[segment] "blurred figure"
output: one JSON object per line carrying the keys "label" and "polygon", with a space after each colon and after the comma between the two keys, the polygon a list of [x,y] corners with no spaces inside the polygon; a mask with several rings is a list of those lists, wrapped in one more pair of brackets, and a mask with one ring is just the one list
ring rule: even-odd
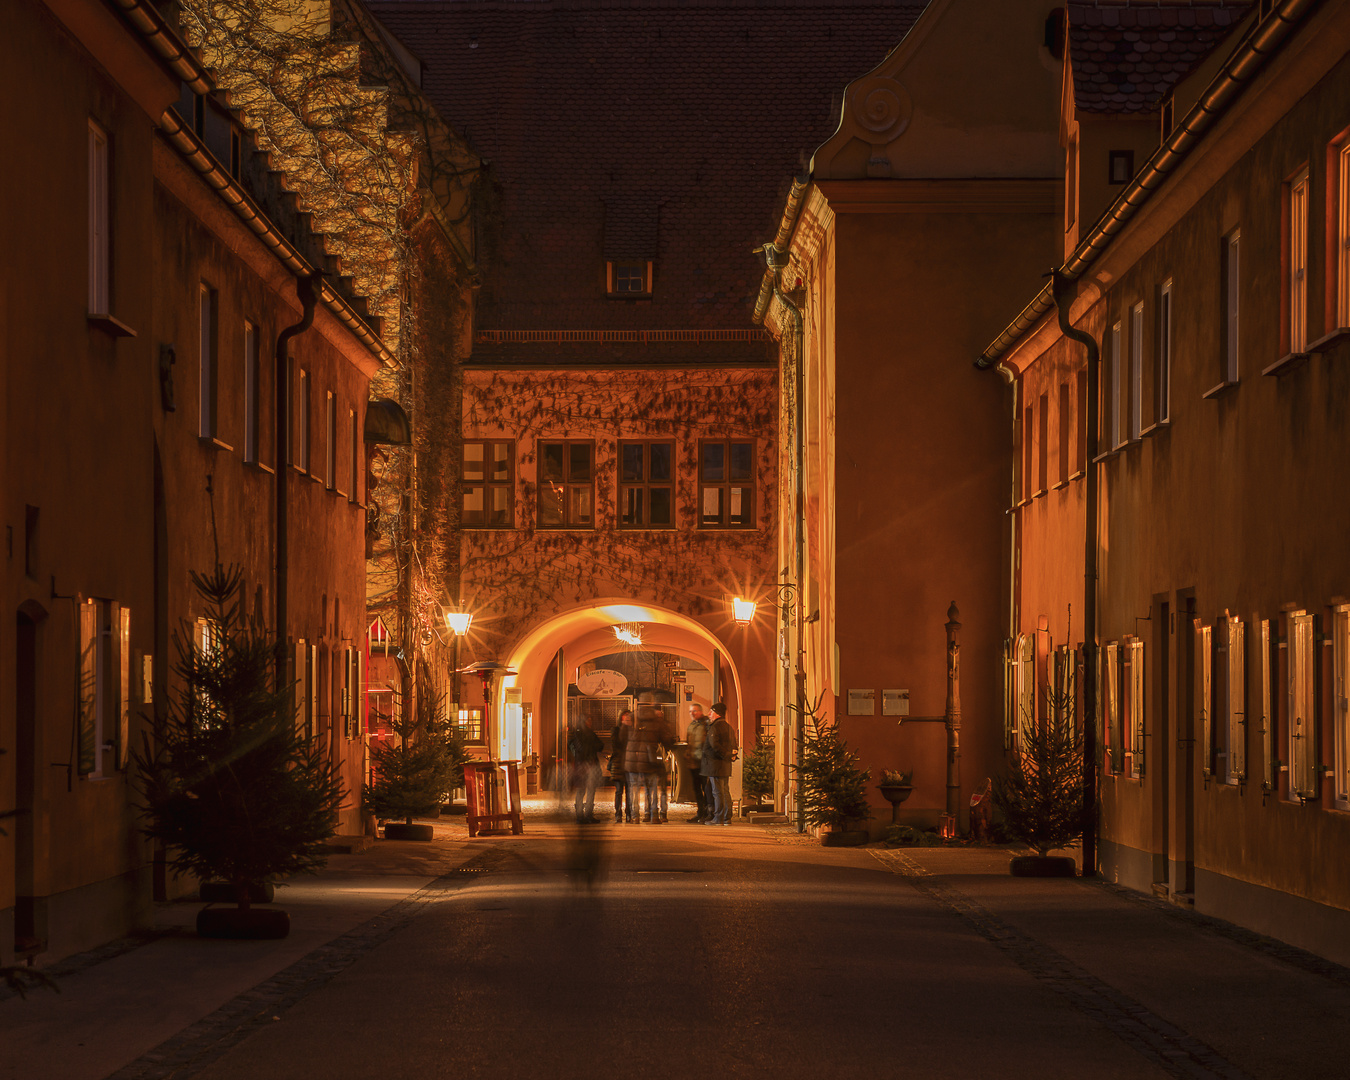
{"label": "blurred figure", "polygon": [[637,725],[628,743],[625,758],[625,768],[632,801],[632,811],[635,820],[640,813],[641,793],[646,790],[646,810],[640,820],[647,823],[660,823],[661,817],[658,802],[658,790],[664,770],[664,725],[656,710],[648,706],[641,709]]}
{"label": "blurred figure", "polygon": [[633,713],[625,709],[620,715],[611,732],[611,752],[608,764],[609,773],[615,785],[615,823],[631,822],[635,819],[633,804],[633,793],[627,782],[626,763],[626,751],[629,740],[633,732]]}
{"label": "blurred figure", "polygon": [[668,754],[675,746],[675,734],[673,725],[667,721],[664,710],[656,710],[656,722],[659,726],[658,741],[662,751],[657,762],[658,769],[659,803],[659,823],[668,823],[668,798],[670,778],[670,765]]}
{"label": "blurred figure", "polygon": [[690,720],[686,734],[686,746],[684,752],[684,764],[690,773],[697,806],[697,814],[689,821],[701,824],[707,822],[711,817],[707,784],[701,773],[703,753],[706,741],[707,721],[701,705],[695,702],[689,706]]}
{"label": "blurred figure", "polygon": [[707,738],[704,748],[702,774],[710,779],[713,799],[712,816],[708,824],[731,825],[731,804],[729,780],[738,747],[735,731],[725,719],[726,705],[718,701],[710,707],[711,719],[707,726]]}
{"label": "blurred figure", "polygon": [[601,774],[599,756],[604,747],[602,741],[594,730],[591,716],[585,715],[579,728],[574,729],[569,745],[574,769],[575,809],[577,822],[583,824],[596,823],[594,812],[594,798]]}

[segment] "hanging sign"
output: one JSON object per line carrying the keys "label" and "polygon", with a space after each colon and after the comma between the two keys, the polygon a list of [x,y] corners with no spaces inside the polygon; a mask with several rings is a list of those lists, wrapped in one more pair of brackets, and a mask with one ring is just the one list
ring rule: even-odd
{"label": "hanging sign", "polygon": [[626,677],[620,672],[608,669],[594,669],[578,677],[575,684],[583,695],[590,697],[617,697],[623,694],[628,685]]}
{"label": "hanging sign", "polygon": [[671,671],[671,678],[676,683],[685,683],[687,676],[687,671],[684,669],[675,669]]}

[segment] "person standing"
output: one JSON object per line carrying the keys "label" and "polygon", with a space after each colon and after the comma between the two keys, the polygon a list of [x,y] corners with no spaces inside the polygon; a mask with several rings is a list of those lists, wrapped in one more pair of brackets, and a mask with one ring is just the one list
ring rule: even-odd
{"label": "person standing", "polygon": [[574,771],[576,820],[580,823],[595,823],[594,808],[594,799],[601,773],[599,756],[604,747],[602,741],[593,728],[592,718],[588,715],[582,720],[582,725],[574,730],[569,747],[572,757]]}
{"label": "person standing", "polygon": [[731,825],[731,803],[729,781],[737,748],[737,739],[733,728],[725,719],[726,705],[718,701],[710,707],[711,719],[707,726],[707,739],[704,749],[702,774],[710,779],[713,798],[712,817],[709,824]]}
{"label": "person standing", "polygon": [[711,811],[707,794],[707,785],[705,777],[701,773],[701,768],[707,733],[707,722],[701,704],[694,703],[689,706],[690,721],[686,733],[686,747],[684,753],[684,764],[690,773],[697,805],[697,814],[689,821],[701,824],[706,823],[711,817]]}
{"label": "person standing", "polygon": [[611,732],[611,752],[608,764],[609,772],[615,787],[615,824],[622,823],[626,820],[631,823],[634,819],[632,800],[632,789],[628,786],[625,765],[627,745],[633,732],[633,713],[629,710],[623,710],[620,715]]}
{"label": "person standing", "polygon": [[662,744],[663,726],[651,707],[643,707],[635,729],[627,745],[625,757],[625,768],[632,799],[632,812],[636,820],[640,812],[641,792],[646,790],[646,811],[640,819],[647,823],[659,822],[658,789],[663,768],[661,762],[664,755]]}

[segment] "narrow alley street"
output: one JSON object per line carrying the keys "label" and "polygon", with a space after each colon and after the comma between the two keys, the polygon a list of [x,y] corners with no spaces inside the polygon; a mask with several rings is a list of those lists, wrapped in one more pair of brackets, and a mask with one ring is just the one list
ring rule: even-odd
{"label": "narrow alley street", "polygon": [[280,895],[296,926],[286,942],[210,942],[170,928],[190,921],[197,904],[161,905],[169,931],[149,943],[81,960],[60,978],[61,993],[0,1000],[0,1076],[5,1080],[209,1078],[592,1076],[618,1071],[653,1077],[759,1076],[800,1077],[1343,1077],[1350,1034],[1350,970],[1101,882],[1011,879],[1003,849],[826,849],[782,826],[593,826],[584,832],[534,817],[523,837],[466,840],[459,819],[440,823],[430,845],[384,842],[363,853],[335,857],[326,872]]}

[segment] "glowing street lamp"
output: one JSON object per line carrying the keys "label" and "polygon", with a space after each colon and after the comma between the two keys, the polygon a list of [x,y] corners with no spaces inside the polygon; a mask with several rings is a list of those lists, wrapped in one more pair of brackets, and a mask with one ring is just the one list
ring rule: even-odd
{"label": "glowing street lamp", "polygon": [[757,601],[750,599],[744,599],[738,596],[732,598],[733,616],[736,626],[746,627],[753,621],[757,607]]}
{"label": "glowing street lamp", "polygon": [[454,712],[458,715],[460,702],[458,660],[460,639],[468,632],[472,619],[472,612],[462,610],[460,606],[448,607],[442,609],[447,628],[453,633],[452,674]]}

